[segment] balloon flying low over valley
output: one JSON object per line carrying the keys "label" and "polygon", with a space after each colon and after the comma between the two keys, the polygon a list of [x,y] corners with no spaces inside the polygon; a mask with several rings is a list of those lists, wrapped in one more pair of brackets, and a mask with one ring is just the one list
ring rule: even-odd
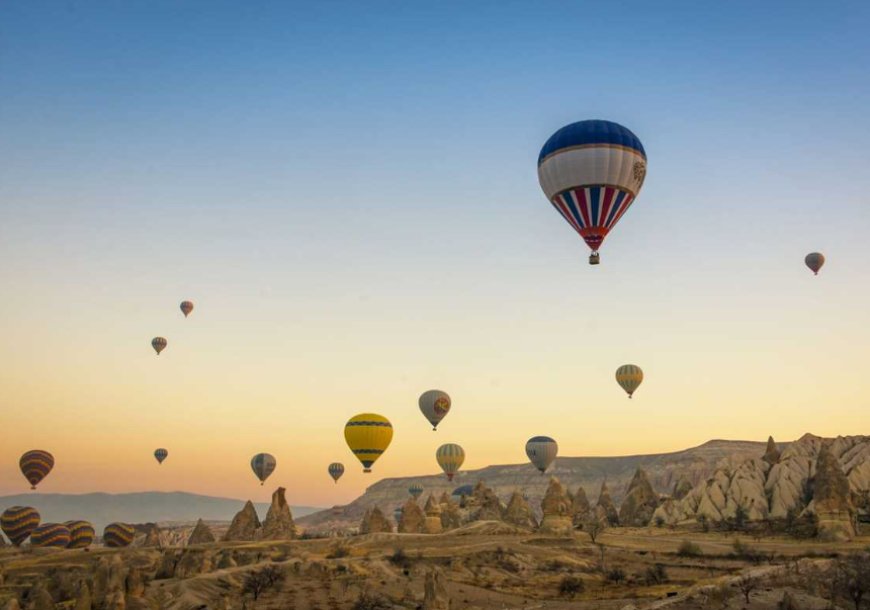
{"label": "balloon flying low over valley", "polygon": [[560,2],[443,4],[93,2],[4,4],[0,9],[0,276],[0,333],[6,346],[0,353],[0,495],[26,493],[33,483],[43,493],[174,491],[265,501],[279,484],[296,505],[346,504],[382,478],[450,474],[463,485],[462,472],[497,464],[523,464],[533,473],[561,457],[664,453],[719,439],[796,439],[809,429],[823,437],[866,432],[870,246],[867,155],[870,51],[867,3],[843,3],[838,9],[801,3],[580,5]]}

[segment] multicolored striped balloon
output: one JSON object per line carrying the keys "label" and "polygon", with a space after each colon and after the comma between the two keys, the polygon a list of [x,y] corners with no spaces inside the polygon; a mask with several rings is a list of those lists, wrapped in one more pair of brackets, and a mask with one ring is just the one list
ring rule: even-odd
{"label": "multicolored striped balloon", "polygon": [[47,548],[51,547],[58,548],[67,548],[70,543],[71,538],[69,529],[63,525],[55,523],[45,523],[34,529],[30,536],[31,542],[31,546],[37,548]]}
{"label": "multicolored striped balloon", "polygon": [[135,537],[135,530],[133,526],[129,524],[119,522],[115,522],[106,526],[103,533],[103,542],[107,547],[116,548],[129,546],[133,541]]}
{"label": "multicolored striped balloon", "polygon": [[35,509],[31,507],[14,506],[5,510],[0,517],[0,527],[15,547],[20,546],[31,534],[35,528],[39,525],[41,518],[39,512]]}
{"label": "multicolored striped balloon", "polygon": [[185,317],[188,317],[191,312],[192,312],[194,308],[194,304],[190,301],[185,300],[180,304],[180,308],[183,313]]}
{"label": "multicolored striped balloon", "polygon": [[154,451],[154,456],[160,465],[168,456],[168,451],[163,448],[159,448]]}
{"label": "multicolored striped balloon", "polygon": [[345,466],[341,463],[336,462],[332,463],[328,466],[328,471],[329,475],[333,478],[336,483],[339,479],[343,475],[345,471]]}
{"label": "multicolored striped balloon", "polygon": [[364,473],[370,473],[372,465],[386,450],[390,444],[393,436],[393,427],[389,420],[382,415],[371,413],[362,413],[351,418],[345,425],[344,433],[347,444],[353,453],[362,464]]}
{"label": "multicolored striped balloon", "polygon": [[558,445],[555,440],[550,437],[544,436],[536,436],[529,439],[526,444],[525,449],[527,455],[531,463],[543,474],[556,458],[558,451]]}
{"label": "multicolored striped balloon", "polygon": [[37,485],[51,472],[55,462],[53,456],[49,452],[42,450],[33,450],[25,453],[21,456],[19,464],[22,473],[31,485],[31,489],[35,490]]}
{"label": "multicolored striped balloon", "polygon": [[157,355],[159,356],[161,352],[165,349],[168,343],[166,339],[162,337],[156,337],[152,339],[151,344]]}
{"label": "multicolored striped balloon", "polygon": [[639,366],[631,364],[621,365],[617,370],[615,375],[617,383],[626,391],[630,399],[643,380],[643,372]]}
{"label": "multicolored striped balloon", "polygon": [[272,474],[276,467],[277,463],[276,459],[271,454],[265,453],[260,453],[251,458],[251,467],[254,473],[263,485],[266,479]]}
{"label": "multicolored striped balloon", "polygon": [[449,443],[439,447],[436,452],[436,460],[439,465],[447,476],[448,480],[452,481],[454,476],[458,471],[465,459],[465,453],[462,447],[457,444]]}
{"label": "multicolored striped balloon", "polygon": [[96,535],[95,529],[91,523],[81,520],[76,520],[72,521],[68,521],[63,524],[70,531],[70,542],[67,548],[74,549],[79,549],[86,548],[92,544]]}
{"label": "multicolored striped balloon", "polygon": [[598,251],[607,235],[625,213],[639,194],[647,172],[647,157],[641,142],[634,133],[619,124],[604,120],[587,120],[568,125],[555,132],[543,146],[538,159],[538,173],[540,185],[547,198],[560,214],[583,239],[591,249],[590,264],[598,264]]}

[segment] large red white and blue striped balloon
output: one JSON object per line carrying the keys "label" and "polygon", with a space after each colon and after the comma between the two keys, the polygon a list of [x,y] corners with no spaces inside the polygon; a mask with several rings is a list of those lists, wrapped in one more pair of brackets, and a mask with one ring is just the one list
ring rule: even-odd
{"label": "large red white and blue striped balloon", "polygon": [[565,126],[551,136],[541,150],[538,161],[539,182],[547,198],[568,223],[580,234],[595,255],[607,235],[628,209],[639,194],[646,175],[647,159],[643,146],[635,134],[619,124],[603,120],[585,120]]}

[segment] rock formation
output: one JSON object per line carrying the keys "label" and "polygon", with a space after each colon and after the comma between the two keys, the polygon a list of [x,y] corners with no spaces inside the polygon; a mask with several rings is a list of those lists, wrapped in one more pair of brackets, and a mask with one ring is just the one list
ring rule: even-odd
{"label": "rock formation", "polygon": [[425,529],[428,534],[436,534],[441,533],[442,529],[441,514],[441,507],[434,499],[433,495],[430,494],[424,507],[425,519]]}
{"label": "rock formation", "polygon": [[360,534],[381,533],[391,533],[393,529],[391,524],[379,507],[376,506],[367,510],[363,517],[359,530]]}
{"label": "rock formation", "polygon": [[209,527],[205,523],[202,519],[199,519],[196,524],[187,541],[187,545],[202,544],[211,543],[215,542],[215,538]]}
{"label": "rock formation", "polygon": [[838,459],[831,453],[830,444],[824,443],[820,449],[817,459],[816,472],[813,482],[813,500],[807,510],[814,512],[818,520],[818,530],[820,538],[833,541],[847,541],[853,539],[856,534],[855,525],[855,510],[851,500],[851,492],[849,482]]}
{"label": "rock formation", "polygon": [[425,515],[422,510],[414,499],[410,497],[403,506],[401,517],[399,518],[398,530],[401,533],[425,533]]}
{"label": "rock formation", "polygon": [[260,521],[253,504],[249,499],[241,511],[235,515],[223,539],[225,541],[253,541],[255,538],[261,526]]}
{"label": "rock formation", "polygon": [[573,532],[573,503],[557,478],[551,476],[547,490],[541,504],[543,516],[540,527],[543,532],[558,534],[569,534]]}
{"label": "rock formation", "polygon": [[273,493],[271,504],[258,537],[263,540],[286,540],[296,538],[296,530],[290,509],[285,497],[286,488],[280,487]]}
{"label": "rock formation", "polygon": [[3,606],[3,610],[21,610],[21,606],[16,598],[12,598]]}
{"label": "rock formation", "polygon": [[772,466],[780,462],[781,455],[774,440],[772,436],[769,436],[767,443],[766,451],[762,459],[766,462]]}
{"label": "rock formation", "polygon": [[615,526],[619,524],[619,517],[605,480],[600,489],[598,501],[595,508],[595,515],[598,520],[611,526]]}
{"label": "rock formation", "polygon": [[479,481],[475,487],[471,499],[473,505],[477,507],[473,514],[472,519],[477,521],[490,520],[501,520],[503,517],[503,508],[501,502],[495,492],[484,484],[483,481]]}
{"label": "rock formation", "polygon": [[51,596],[46,589],[44,583],[40,580],[32,590],[29,595],[28,610],[55,610],[55,604]]}
{"label": "rock formation", "polygon": [[504,521],[511,524],[526,528],[533,529],[537,528],[537,523],[528,503],[519,491],[514,491],[509,501],[504,517]]}
{"label": "rock formation", "polygon": [[592,508],[589,502],[585,491],[583,487],[578,487],[572,498],[573,518],[572,516],[574,527],[580,527],[592,516]]}
{"label": "rock formation", "polygon": [[441,510],[441,518],[442,530],[448,530],[457,528],[462,525],[462,517],[458,505],[443,494],[440,504]]}
{"label": "rock formation", "polygon": [[425,574],[424,591],[423,610],[450,610],[451,606],[451,602],[447,591],[441,571],[437,568],[432,568]]}
{"label": "rock formation", "polygon": [[162,543],[160,533],[160,528],[155,524],[148,524],[151,526],[147,528],[144,540],[142,544],[143,547],[153,547],[158,548],[162,547]]}
{"label": "rock formation", "polygon": [[629,486],[628,491],[620,508],[619,517],[619,523],[624,526],[643,527],[649,524],[659,503],[658,496],[654,491],[643,469],[638,468]]}
{"label": "rock formation", "polygon": [[92,610],[93,606],[90,588],[87,582],[81,582],[79,590],[76,597],[74,610]]}
{"label": "rock formation", "polygon": [[681,500],[687,496],[692,490],[694,486],[690,480],[685,476],[681,476],[675,484],[672,492],[671,499],[676,500]]}

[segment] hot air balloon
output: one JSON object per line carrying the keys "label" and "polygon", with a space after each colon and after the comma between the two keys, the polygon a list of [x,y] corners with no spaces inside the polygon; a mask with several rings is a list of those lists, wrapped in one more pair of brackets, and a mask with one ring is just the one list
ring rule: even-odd
{"label": "hot air balloon", "polygon": [[628,129],[616,123],[603,120],[585,120],[565,126],[553,134],[543,146],[538,159],[538,175],[540,184],[547,198],[561,215],[584,240],[591,249],[590,264],[599,264],[599,250],[605,238],[631,205],[641,190],[647,172],[647,157],[640,140]]}
{"label": "hot air balloon", "polygon": [[825,258],[823,254],[816,252],[808,254],[805,258],[805,264],[813,271],[816,276],[819,271],[825,263]]}
{"label": "hot air balloon", "polygon": [[277,464],[276,459],[271,454],[265,453],[260,453],[251,458],[251,468],[263,486],[265,481],[272,473],[275,469]]}
{"label": "hot air balloon", "polygon": [[372,464],[384,453],[392,440],[393,430],[391,423],[383,416],[371,413],[362,413],[351,418],[347,423],[344,430],[345,438],[349,447],[362,464],[364,468],[363,472],[370,473]]}
{"label": "hot air balloon", "polygon": [[532,464],[543,474],[552,463],[556,457],[558,452],[558,445],[554,439],[546,436],[536,436],[529,439],[526,444],[525,449],[527,455]]}
{"label": "hot air balloon", "polygon": [[180,303],[180,308],[183,313],[185,317],[188,317],[191,312],[192,312],[194,308],[194,304],[190,301],[186,300]]}
{"label": "hot air balloon", "polygon": [[167,340],[162,337],[156,337],[152,339],[151,344],[157,355],[159,356],[162,351],[166,348],[167,344]]}
{"label": "hot air balloon", "polygon": [[420,410],[433,427],[433,431],[436,430],[439,423],[446,416],[450,409],[451,405],[451,400],[448,394],[440,390],[429,390],[420,396],[418,402]]}
{"label": "hot air balloon", "polygon": [[159,448],[154,451],[154,456],[160,465],[168,456],[168,451],[163,448]]}
{"label": "hot air balloon", "polygon": [[114,522],[106,526],[103,533],[103,540],[106,547],[115,548],[125,547],[132,543],[135,537],[135,528],[129,524],[118,522]]}
{"label": "hot air balloon", "polygon": [[416,500],[422,495],[424,488],[420,483],[415,482],[409,486],[408,491],[411,496]]}
{"label": "hot air balloon", "polygon": [[33,531],[40,523],[40,515],[38,511],[31,507],[14,506],[5,510],[0,517],[0,527],[14,546],[19,546],[30,536]]}
{"label": "hot air balloon", "polygon": [[328,467],[328,471],[329,475],[333,478],[336,483],[343,474],[345,470],[344,464],[335,462],[337,463],[331,463]]}
{"label": "hot air balloon", "polygon": [[630,399],[643,380],[643,373],[640,367],[631,364],[627,364],[619,367],[616,372],[616,381],[626,392]]}
{"label": "hot air balloon", "polygon": [[393,513],[394,519],[397,523],[397,524],[401,522],[401,520],[403,513],[403,506],[399,506],[395,508]]}
{"label": "hot air balloon", "polygon": [[40,525],[33,530],[31,534],[31,546],[37,548],[47,548],[51,547],[58,548],[66,548],[70,543],[71,538],[69,529],[63,525],[55,523],[46,523]]}
{"label": "hot air balloon", "polygon": [[440,446],[436,452],[436,459],[439,465],[447,476],[448,480],[452,481],[454,476],[458,471],[465,459],[465,453],[461,446],[453,443],[449,443]]}
{"label": "hot air balloon", "polygon": [[70,531],[70,542],[66,548],[77,549],[86,548],[92,544],[95,537],[95,529],[91,523],[83,520],[76,520],[72,521],[68,521],[63,524]]}
{"label": "hot air balloon", "polygon": [[54,465],[54,458],[49,452],[41,450],[32,450],[23,454],[20,459],[20,470],[31,485],[31,489],[35,490],[37,485],[50,473]]}

